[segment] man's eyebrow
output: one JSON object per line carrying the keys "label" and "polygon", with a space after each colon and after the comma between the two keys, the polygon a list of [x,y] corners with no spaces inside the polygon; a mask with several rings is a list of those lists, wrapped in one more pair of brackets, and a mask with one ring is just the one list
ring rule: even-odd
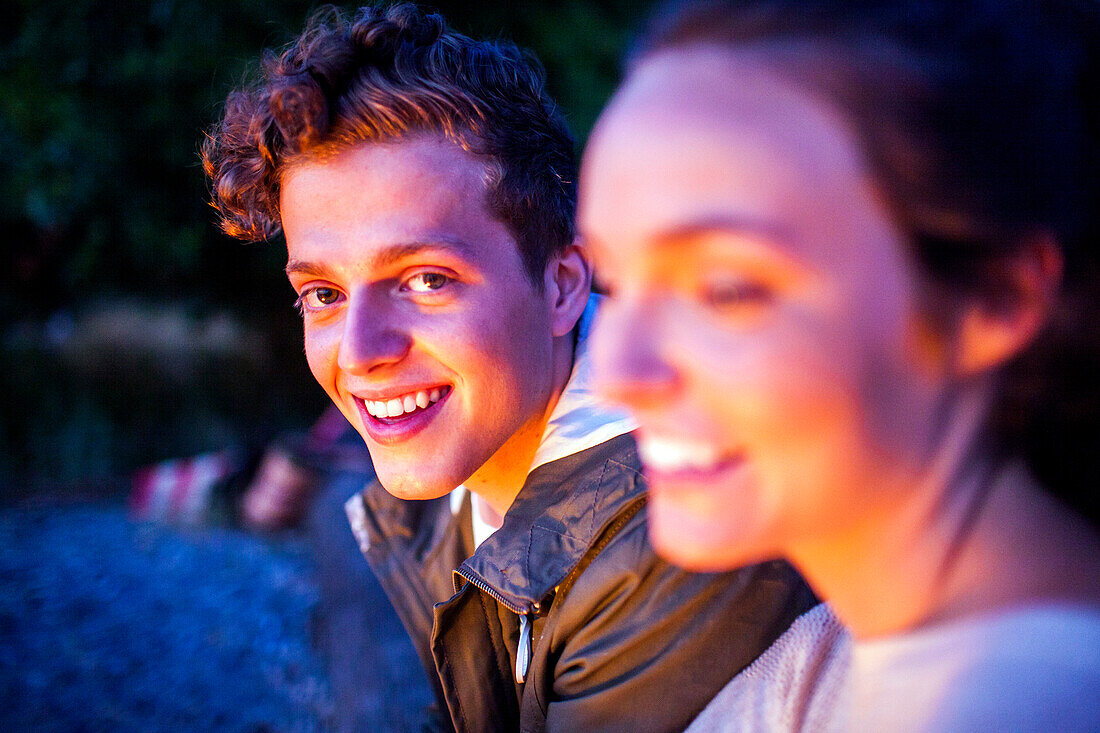
{"label": "man's eyebrow", "polygon": [[323,265],[306,261],[294,259],[290,259],[285,269],[286,275],[299,274],[308,275],[318,277],[324,277],[329,274],[328,269]]}
{"label": "man's eyebrow", "polygon": [[[463,240],[452,238],[441,238],[425,241],[415,241],[392,244],[377,252],[370,259],[371,268],[384,268],[406,258],[429,251],[437,251],[450,252],[466,259],[472,259],[475,251],[474,247]],[[320,277],[330,276],[330,269],[324,264],[295,259],[289,259],[285,269],[286,275],[299,274]]]}
{"label": "man's eyebrow", "polygon": [[397,243],[388,246],[375,253],[371,259],[372,267],[381,269],[391,265],[405,258],[414,256],[429,251],[438,251],[450,253],[465,259],[473,259],[475,251],[474,247],[464,240],[450,237],[442,237],[427,240]]}

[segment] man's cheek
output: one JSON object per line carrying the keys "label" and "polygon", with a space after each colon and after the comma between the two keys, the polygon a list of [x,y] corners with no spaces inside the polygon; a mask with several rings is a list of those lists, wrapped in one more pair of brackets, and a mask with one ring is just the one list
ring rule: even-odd
{"label": "man's cheek", "polygon": [[339,341],[323,330],[306,326],[304,340],[307,363],[316,380],[330,395],[335,382],[339,345]]}

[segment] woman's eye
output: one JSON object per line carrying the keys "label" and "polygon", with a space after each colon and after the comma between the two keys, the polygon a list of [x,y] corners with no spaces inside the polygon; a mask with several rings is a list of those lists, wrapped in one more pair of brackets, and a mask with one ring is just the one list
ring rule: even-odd
{"label": "woman's eye", "polygon": [[306,311],[317,310],[322,309],[339,301],[341,297],[340,291],[334,288],[324,287],[314,287],[303,291],[297,300],[296,304],[299,310]]}
{"label": "woman's eye", "polygon": [[420,293],[425,293],[437,291],[446,286],[450,279],[449,277],[441,273],[435,272],[422,272],[411,277],[405,281],[403,288],[410,291]]}
{"label": "woman's eye", "polygon": [[703,285],[702,295],[705,302],[712,307],[723,308],[750,305],[763,305],[771,299],[772,293],[768,287],[760,283],[738,278],[722,278]]}

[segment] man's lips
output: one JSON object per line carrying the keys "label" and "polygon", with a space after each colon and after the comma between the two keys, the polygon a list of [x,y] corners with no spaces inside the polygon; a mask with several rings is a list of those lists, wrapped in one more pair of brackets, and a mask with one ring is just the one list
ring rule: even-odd
{"label": "man's lips", "polygon": [[368,414],[381,420],[388,419],[401,418],[418,410],[426,409],[432,404],[443,398],[451,389],[450,385],[444,384],[416,389],[411,389],[377,398],[361,397]]}
{"label": "man's lips", "polygon": [[[428,390],[420,390],[384,400],[368,400],[358,396],[354,398],[366,431],[372,440],[381,445],[392,445],[410,438],[428,426],[441,411],[453,391],[448,384]],[[427,400],[423,397],[408,397],[420,393],[427,393]],[[431,399],[433,390],[438,393],[434,401]],[[389,408],[392,404],[394,414],[391,418]],[[387,415],[381,415],[383,406]],[[405,412],[406,407],[412,408]]]}

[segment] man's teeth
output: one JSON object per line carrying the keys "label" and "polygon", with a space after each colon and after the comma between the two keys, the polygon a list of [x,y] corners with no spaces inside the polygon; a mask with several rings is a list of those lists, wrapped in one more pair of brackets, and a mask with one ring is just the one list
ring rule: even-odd
{"label": "man's teeth", "polygon": [[656,470],[670,472],[689,470],[703,470],[713,468],[720,462],[722,455],[718,449],[710,445],[673,439],[661,438],[651,436],[639,439],[639,453],[643,463]]}
{"label": "man's teeth", "polygon": [[369,414],[377,418],[393,418],[427,407],[431,404],[437,402],[446,392],[448,388],[435,388],[431,390],[423,390],[386,400],[363,400]]}

